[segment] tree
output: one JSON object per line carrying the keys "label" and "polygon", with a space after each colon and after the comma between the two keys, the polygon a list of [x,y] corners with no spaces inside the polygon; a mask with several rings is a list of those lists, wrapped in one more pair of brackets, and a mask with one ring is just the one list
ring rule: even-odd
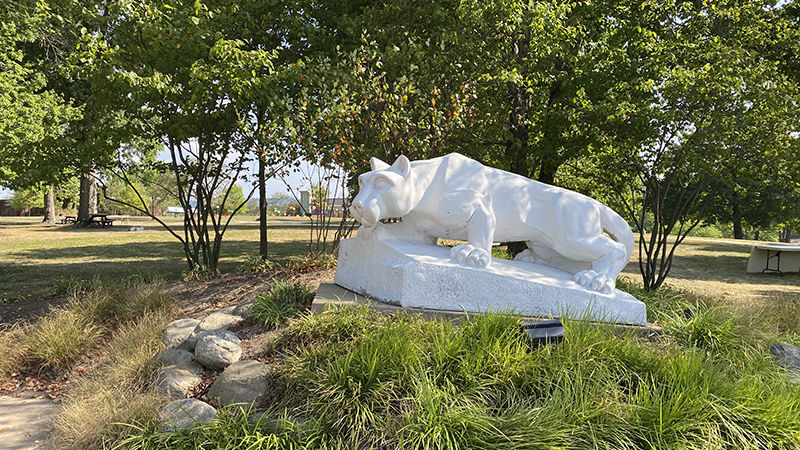
{"label": "tree", "polygon": [[798,122],[793,106],[797,100],[797,87],[780,72],[780,63],[754,51],[751,46],[770,39],[775,17],[773,12],[754,4],[707,4],[677,3],[658,6],[642,14],[662,18],[649,23],[660,24],[658,28],[643,30],[653,37],[647,71],[656,75],[650,84],[651,102],[650,107],[640,109],[641,119],[646,119],[648,132],[638,145],[619,145],[591,155],[591,161],[583,161],[595,174],[616,198],[616,204],[626,212],[639,232],[639,265],[646,291],[658,289],[669,275],[676,248],[697,225],[709,216],[722,189],[750,170],[741,166],[764,160],[765,153],[770,166],[776,162],[770,155],[794,147]]}
{"label": "tree", "polygon": [[49,36],[54,29],[42,4],[33,0],[0,4],[0,108],[3,112],[0,116],[0,185],[18,190],[32,188],[39,190],[44,186],[45,212],[44,223],[55,223],[55,210],[52,185],[65,179],[56,162],[40,157],[47,153],[53,141],[62,135],[67,121],[79,117],[79,111],[48,85],[48,79],[44,70],[50,45]]}
{"label": "tree", "polygon": [[238,26],[243,17],[237,6],[224,2],[196,2],[193,9],[173,7],[167,4],[144,2],[133,4],[123,2],[109,10],[109,20],[115,24],[106,34],[88,36],[85,45],[95,70],[111,82],[124,86],[122,97],[128,98],[127,113],[144,126],[144,139],[161,140],[170,156],[166,165],[154,161],[142,165],[137,153],[126,149],[118,150],[113,170],[107,171],[133,188],[149,170],[169,171],[174,178],[175,198],[185,210],[183,230],[175,230],[155,216],[142,192],[136,191],[139,202],[132,204],[112,196],[108,199],[134,208],[160,222],[183,246],[190,270],[216,272],[223,236],[234,214],[242,209],[255,191],[250,190],[238,205],[228,208],[232,213],[224,217],[232,193],[246,176],[247,163],[253,158],[249,110],[238,94],[243,85],[252,86],[267,82],[273,73],[274,50],[246,49],[239,35],[243,30]]}
{"label": "tree", "polygon": [[244,204],[239,211],[240,213],[245,214],[248,212],[248,200],[245,199],[245,195],[242,188],[239,184],[235,184],[227,194],[227,198],[225,198],[224,203],[222,203],[225,196],[226,192],[222,190],[218,192],[214,199],[213,204],[214,208],[222,211],[225,215],[229,214],[242,204]]}

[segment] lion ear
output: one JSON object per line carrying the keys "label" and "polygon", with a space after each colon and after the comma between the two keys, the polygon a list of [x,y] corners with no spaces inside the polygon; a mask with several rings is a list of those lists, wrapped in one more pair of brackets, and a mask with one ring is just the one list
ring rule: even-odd
{"label": "lion ear", "polygon": [[410,172],[410,162],[405,155],[400,155],[396,160],[391,167],[399,172],[404,178],[407,177]]}
{"label": "lion ear", "polygon": [[371,170],[375,171],[376,170],[382,170],[386,169],[390,167],[390,165],[383,161],[377,158],[373,157],[372,157],[370,161]]}

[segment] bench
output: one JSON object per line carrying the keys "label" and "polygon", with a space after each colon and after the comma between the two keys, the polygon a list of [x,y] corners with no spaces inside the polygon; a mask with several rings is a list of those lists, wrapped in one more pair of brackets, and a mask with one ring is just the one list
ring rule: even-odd
{"label": "bench", "polygon": [[92,214],[89,219],[82,222],[83,226],[96,226],[107,227],[113,226],[113,219],[109,219],[107,214]]}
{"label": "bench", "polygon": [[752,247],[747,269],[748,273],[765,273],[770,272],[782,274],[786,272],[800,272],[800,245],[778,244],[768,244],[754,244]]}
{"label": "bench", "polygon": [[64,224],[73,224],[77,222],[77,217],[75,216],[66,216],[62,218],[61,223]]}

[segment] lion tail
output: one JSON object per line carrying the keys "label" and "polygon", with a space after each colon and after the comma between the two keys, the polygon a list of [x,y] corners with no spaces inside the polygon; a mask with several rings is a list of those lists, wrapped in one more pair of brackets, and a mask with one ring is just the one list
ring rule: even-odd
{"label": "lion tail", "polygon": [[625,247],[626,251],[626,261],[629,260],[633,253],[635,240],[630,225],[618,214],[612,209],[604,204],[600,203],[601,222],[603,230],[614,238],[618,242],[622,243]]}

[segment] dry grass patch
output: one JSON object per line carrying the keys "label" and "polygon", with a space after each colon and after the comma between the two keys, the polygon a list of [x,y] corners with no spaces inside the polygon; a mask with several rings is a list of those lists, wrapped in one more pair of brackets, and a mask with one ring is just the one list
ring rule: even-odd
{"label": "dry grass patch", "polygon": [[102,363],[78,382],[64,399],[64,405],[55,422],[57,448],[74,449],[101,448],[134,430],[123,423],[147,426],[157,420],[157,412],[168,400],[159,393],[152,383],[152,377],[157,365],[153,358],[154,354],[163,348],[161,340],[163,328],[174,318],[171,310],[146,313],[139,319],[122,326],[108,344],[108,355]]}
{"label": "dry grass patch", "polygon": [[35,322],[24,325],[18,325],[0,332],[0,344],[4,350],[0,354],[0,378],[8,378],[12,373],[35,374],[44,369],[50,373],[62,373],[67,371],[83,358],[87,357],[102,342],[109,338],[116,339],[110,335],[119,325],[123,326],[155,312],[173,310],[175,303],[174,298],[164,293],[163,282],[151,283],[138,283],[115,286],[102,286],[90,291],[75,292],[64,306],[51,309],[47,314]]}
{"label": "dry grass patch", "polygon": [[93,322],[79,311],[66,308],[59,308],[51,311],[46,318],[32,325],[25,330],[22,342],[23,347],[44,367],[62,370],[66,369],[80,357],[89,353],[89,351],[97,345],[103,334],[103,327]]}

